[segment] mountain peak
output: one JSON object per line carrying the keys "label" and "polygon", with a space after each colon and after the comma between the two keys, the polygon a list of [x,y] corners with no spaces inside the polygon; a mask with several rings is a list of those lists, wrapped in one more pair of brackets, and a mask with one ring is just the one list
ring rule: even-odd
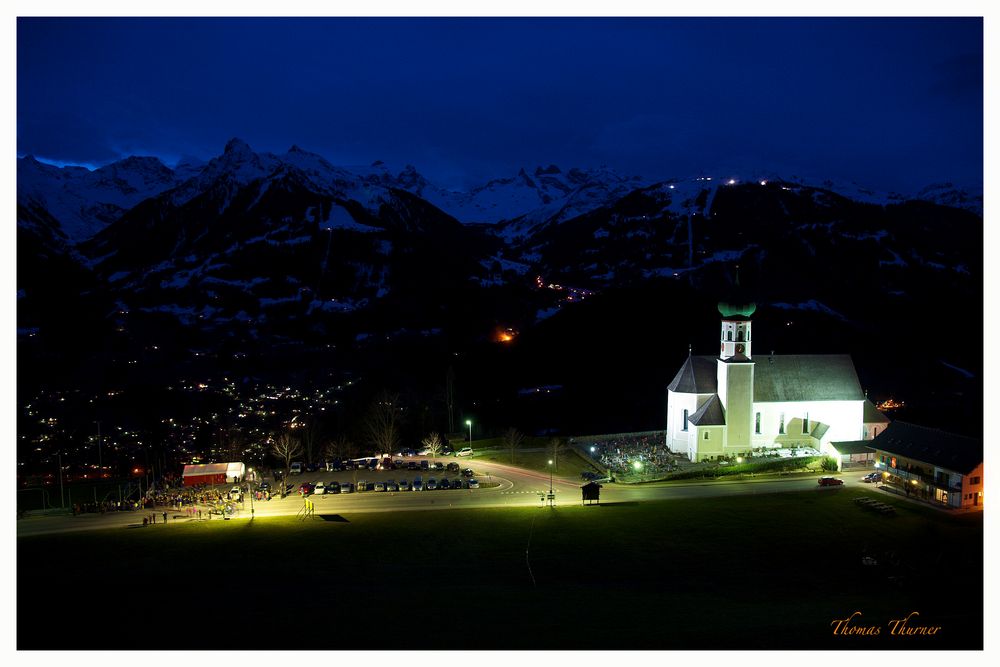
{"label": "mountain peak", "polygon": [[224,150],[224,154],[233,154],[238,155],[249,154],[253,152],[249,145],[241,139],[234,137],[227,142]]}
{"label": "mountain peak", "polygon": [[557,165],[551,164],[547,167],[538,166],[534,172],[536,176],[545,175],[551,175],[558,174],[562,173],[560,169]]}

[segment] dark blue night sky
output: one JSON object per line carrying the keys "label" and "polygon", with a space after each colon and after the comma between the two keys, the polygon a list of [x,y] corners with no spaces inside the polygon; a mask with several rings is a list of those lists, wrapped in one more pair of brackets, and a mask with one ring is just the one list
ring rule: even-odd
{"label": "dark blue night sky", "polygon": [[282,152],[295,143],[339,164],[409,163],[446,185],[461,185],[540,164],[610,167],[651,177],[690,176],[703,169],[755,167],[853,180],[877,188],[911,191],[933,182],[982,183],[982,23],[980,19],[759,19],[18,19],[18,154],[74,163],[101,164],[129,154],[158,155],[170,164],[184,154],[207,158],[220,153],[228,138],[238,135],[258,150]]}

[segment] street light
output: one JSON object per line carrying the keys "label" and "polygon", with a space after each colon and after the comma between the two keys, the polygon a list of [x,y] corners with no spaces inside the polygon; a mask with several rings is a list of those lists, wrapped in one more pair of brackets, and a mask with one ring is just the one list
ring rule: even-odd
{"label": "street light", "polygon": [[550,474],[550,485],[549,490],[550,502],[551,500],[551,496],[553,493],[553,460],[549,460],[548,462]]}
{"label": "street light", "polygon": [[467,419],[465,423],[469,428],[469,439],[470,445],[471,447],[472,437],[472,421]]}

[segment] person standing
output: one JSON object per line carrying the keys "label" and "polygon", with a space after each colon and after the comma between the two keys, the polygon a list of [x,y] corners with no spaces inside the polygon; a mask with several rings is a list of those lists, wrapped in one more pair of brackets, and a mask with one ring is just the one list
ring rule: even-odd
{"label": "person standing", "polygon": [[167,513],[165,510],[162,514],[163,522],[165,525],[167,522]]}

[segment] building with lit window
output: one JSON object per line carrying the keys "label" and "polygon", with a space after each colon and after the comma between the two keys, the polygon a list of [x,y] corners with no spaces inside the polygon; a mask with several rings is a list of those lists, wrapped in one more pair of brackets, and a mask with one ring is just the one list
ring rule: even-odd
{"label": "building with lit window", "polygon": [[827,452],[831,441],[867,440],[886,426],[887,420],[866,398],[849,355],[769,355],[753,357],[751,317],[757,308],[753,302],[736,303],[720,302],[718,308],[722,316],[719,356],[690,354],[668,386],[666,444],[671,451],[686,454],[691,461],[727,459],[765,448],[788,449],[810,448]]}
{"label": "building with lit window", "polygon": [[875,451],[875,469],[882,471],[884,483],[909,496],[954,508],[982,507],[983,503],[983,441],[895,420],[870,443]]}

